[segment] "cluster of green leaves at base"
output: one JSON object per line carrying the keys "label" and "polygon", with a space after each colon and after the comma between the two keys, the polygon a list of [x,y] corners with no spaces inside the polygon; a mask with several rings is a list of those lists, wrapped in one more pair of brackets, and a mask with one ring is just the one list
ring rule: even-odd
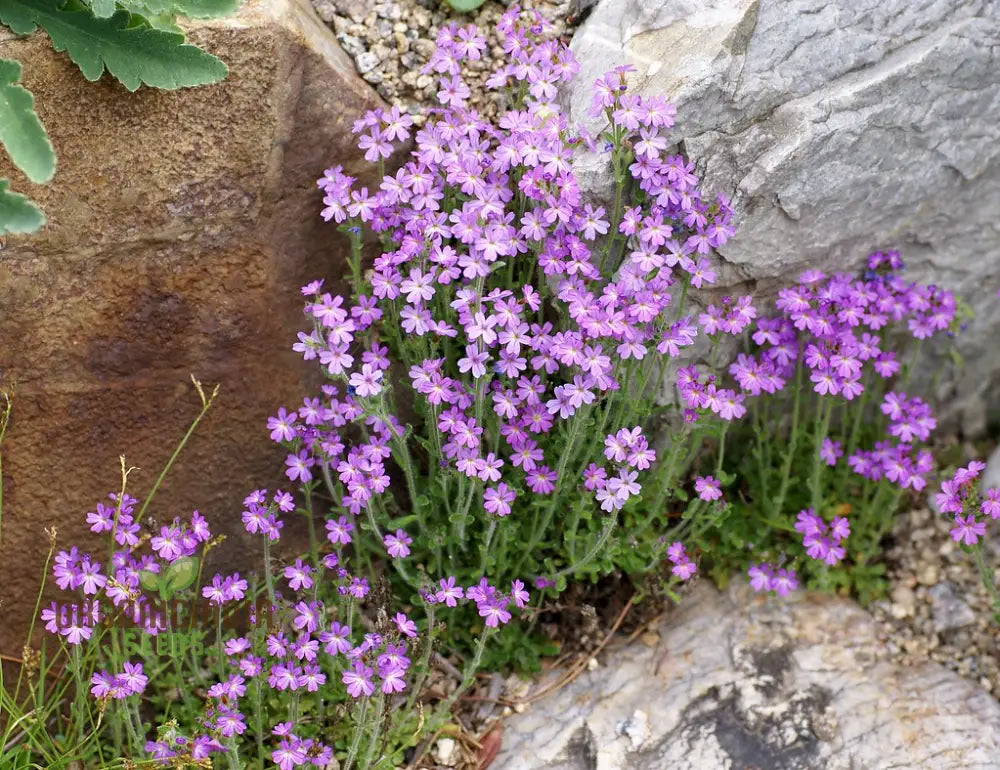
{"label": "cluster of green leaves at base", "polygon": [[[40,28],[46,31],[56,52],[65,52],[90,82],[98,80],[105,70],[132,92],[145,85],[165,90],[214,83],[223,79],[228,71],[224,62],[197,47],[187,43],[175,20],[179,17],[202,19],[229,15],[239,7],[241,0],[74,0],[3,0],[0,4],[0,22],[19,35],[28,35]],[[23,69],[17,60],[0,58],[0,140],[15,165],[33,182],[40,185],[51,181],[56,167],[55,151],[35,110],[33,95],[19,83]],[[25,196],[10,190],[8,180],[0,178],[0,234],[35,232],[46,223],[42,211]]]}

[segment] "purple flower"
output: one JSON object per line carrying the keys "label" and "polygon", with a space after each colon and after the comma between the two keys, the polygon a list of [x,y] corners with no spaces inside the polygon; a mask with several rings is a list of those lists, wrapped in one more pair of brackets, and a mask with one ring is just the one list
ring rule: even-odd
{"label": "purple flower", "polygon": [[245,694],[246,689],[244,677],[234,674],[228,677],[226,681],[217,683],[208,689],[208,696],[215,698],[224,698],[237,699]]}
{"label": "purple flower", "polygon": [[753,590],[758,591],[765,591],[770,589],[771,580],[773,575],[773,568],[767,564],[751,564],[748,570],[748,575],[750,579],[750,584]]}
{"label": "purple flower", "polygon": [[87,523],[91,525],[91,531],[97,533],[108,532],[112,532],[115,513],[116,509],[99,502],[96,507],[96,511],[90,512],[86,516]]}
{"label": "purple flower", "polygon": [[417,634],[417,629],[416,625],[412,620],[408,619],[406,615],[402,613],[397,613],[394,618],[394,621],[400,633],[408,637],[415,637]]}
{"label": "purple flower", "polygon": [[268,418],[267,424],[267,428],[271,431],[270,436],[271,440],[277,442],[294,440],[298,433],[295,424],[298,416],[294,413],[288,413],[282,406],[278,411],[277,416]]}
{"label": "purple flower", "polygon": [[352,538],[350,532],[354,529],[353,525],[346,517],[342,516],[335,521],[331,519],[327,521],[325,527],[328,533],[328,540],[335,545],[340,544],[346,545],[352,542]]}
{"label": "purple flower", "polygon": [[375,369],[370,364],[363,364],[360,372],[355,372],[351,374],[349,381],[350,386],[354,388],[358,395],[362,397],[368,397],[376,395],[381,391],[382,387],[381,381],[383,374],[381,370]]}
{"label": "purple flower", "polygon": [[125,662],[123,666],[123,672],[117,675],[116,680],[123,697],[128,695],[141,694],[144,690],[148,682],[148,678],[143,671],[143,667],[141,663],[135,663]]}
{"label": "purple flower", "polygon": [[987,515],[994,519],[1000,518],[1000,489],[996,488],[991,488],[986,490],[981,505],[981,512],[985,515]]}
{"label": "purple flower", "polygon": [[584,487],[590,491],[595,491],[604,487],[607,479],[607,472],[605,468],[592,463],[584,470]]}
{"label": "purple flower", "polygon": [[457,605],[457,600],[464,597],[463,587],[456,585],[456,578],[451,576],[446,579],[439,580],[440,589],[436,592],[435,597],[438,602],[443,602],[449,607],[453,607]]}
{"label": "purple flower", "polygon": [[809,508],[799,512],[794,529],[799,532],[805,537],[817,536],[823,534],[826,530],[826,524],[820,516],[816,515],[813,509]]}
{"label": "purple flower", "polygon": [[491,599],[478,603],[477,608],[480,616],[484,618],[486,626],[494,628],[507,623],[511,618],[511,613],[506,610],[507,599]]}
{"label": "purple flower", "polygon": [[315,464],[315,460],[310,456],[308,450],[302,450],[295,454],[291,454],[287,456],[285,461],[286,467],[285,475],[292,481],[298,480],[305,483],[312,479],[312,473],[309,469]]}
{"label": "purple flower", "polygon": [[293,620],[293,625],[297,630],[304,631],[311,633],[315,631],[318,625],[319,617],[319,604],[316,602],[299,602],[294,607],[296,614]]}
{"label": "purple flower", "polygon": [[326,681],[326,675],[322,673],[319,665],[303,665],[302,673],[299,677],[298,683],[299,687],[305,687],[308,692],[316,692]]}
{"label": "purple flower", "polygon": [[798,581],[794,570],[790,569],[778,569],[775,574],[770,578],[769,589],[773,591],[779,596],[784,596],[798,588]]}
{"label": "purple flower", "polygon": [[967,545],[974,545],[978,542],[978,538],[985,535],[986,526],[985,523],[977,522],[973,514],[963,517],[956,514],[955,521],[955,527],[950,530],[951,537],[957,542],[961,542]]}
{"label": "purple flower", "polygon": [[243,714],[227,707],[221,707],[216,718],[216,727],[223,736],[227,738],[231,738],[235,735],[242,735],[246,728]]}
{"label": "purple flower", "polygon": [[838,459],[843,456],[843,451],[840,443],[829,438],[824,438],[821,445],[820,454],[821,459],[829,466],[835,466]]}
{"label": "purple flower", "polygon": [[721,486],[720,482],[711,476],[698,476],[695,482],[695,489],[699,497],[705,501],[714,501],[722,498]]}
{"label": "purple flower", "polygon": [[278,748],[272,751],[271,758],[274,763],[282,770],[292,770],[297,766],[305,764],[307,760],[307,756],[300,743],[296,738],[292,740],[282,740]]}
{"label": "purple flower", "polygon": [[525,588],[524,583],[520,580],[513,580],[511,587],[511,598],[518,608],[523,608],[528,602],[530,598],[528,592]]}
{"label": "purple flower", "polygon": [[150,546],[157,554],[161,558],[166,561],[174,561],[184,555],[184,547],[182,543],[183,533],[179,527],[175,526],[161,526],[159,535],[153,537],[150,542]]}
{"label": "purple flower", "polygon": [[683,581],[687,581],[696,573],[697,569],[696,564],[692,561],[688,560],[679,562],[672,567],[670,572]]}
{"label": "purple flower", "polygon": [[313,568],[303,563],[301,559],[296,559],[294,565],[286,566],[283,571],[284,577],[288,580],[289,586],[292,590],[308,589],[313,586],[313,581],[310,576],[313,571]]}
{"label": "purple flower", "polygon": [[381,688],[383,693],[390,694],[400,692],[404,690],[406,686],[405,679],[405,669],[398,667],[394,667],[380,673],[382,680],[382,684]]}
{"label": "purple flower", "polygon": [[347,687],[348,693],[355,699],[373,694],[375,688],[371,680],[374,671],[359,661],[355,661],[352,668],[345,670],[342,674],[342,681]]}
{"label": "purple flower", "polygon": [[388,534],[384,536],[384,544],[389,555],[394,558],[404,558],[410,554],[410,550],[409,546],[413,541],[404,530],[398,529],[395,534]]}
{"label": "purple flower", "polygon": [[510,503],[516,498],[516,493],[502,482],[495,487],[491,487],[486,489],[483,497],[485,510],[498,516],[502,517],[508,515],[511,510]]}
{"label": "purple flower", "polygon": [[529,488],[537,494],[549,494],[555,490],[556,473],[552,471],[546,466],[542,465],[530,471],[526,475],[526,482]]}
{"label": "purple flower", "polygon": [[334,656],[339,653],[346,653],[351,647],[349,639],[351,632],[350,627],[342,625],[335,621],[331,623],[328,631],[324,631],[319,634],[319,641],[323,643],[325,652],[329,655]]}
{"label": "purple flower", "polygon": [[110,674],[105,671],[94,672],[91,678],[91,694],[96,698],[102,698],[109,697],[118,698],[119,686],[117,677]]}

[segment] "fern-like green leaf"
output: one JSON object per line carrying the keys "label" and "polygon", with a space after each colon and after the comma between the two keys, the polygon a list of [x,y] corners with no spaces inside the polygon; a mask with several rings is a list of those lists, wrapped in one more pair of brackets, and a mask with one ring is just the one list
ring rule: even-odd
{"label": "fern-like green leaf", "polygon": [[89,0],[90,7],[96,17],[103,18],[111,17],[117,9],[117,5],[115,0]]}
{"label": "fern-like green leaf", "polygon": [[44,215],[38,207],[23,195],[8,190],[8,181],[0,178],[0,235],[11,233],[31,233],[36,231],[44,225],[46,220]]}
{"label": "fern-like green leaf", "polygon": [[35,183],[43,183],[50,180],[55,170],[55,153],[42,124],[34,110],[34,98],[28,90],[18,84],[21,73],[21,64],[15,60],[0,59],[0,140],[15,164]]}
{"label": "fern-like green leaf", "polygon": [[198,19],[223,17],[237,11],[243,0],[121,0],[120,4],[125,9],[147,16],[153,15],[160,16],[181,16]]}
{"label": "fern-like green leaf", "polygon": [[[149,26],[155,29],[168,32],[175,34],[183,34],[183,30],[177,24],[174,16],[166,14],[157,15],[149,13],[141,14],[141,16]],[[133,12],[133,18],[140,18],[139,12]]]}
{"label": "fern-like green leaf", "polygon": [[223,62],[195,46],[185,45],[183,36],[141,26],[129,27],[130,15],[122,10],[107,19],[96,18],[90,10],[72,11],[59,10],[64,0],[4,0],[0,5],[0,20],[19,34],[30,34],[38,25],[47,31],[57,51],[66,51],[88,80],[94,81],[100,78],[105,68],[132,92],[142,84],[165,89],[173,89],[217,82],[225,77],[228,70]]}

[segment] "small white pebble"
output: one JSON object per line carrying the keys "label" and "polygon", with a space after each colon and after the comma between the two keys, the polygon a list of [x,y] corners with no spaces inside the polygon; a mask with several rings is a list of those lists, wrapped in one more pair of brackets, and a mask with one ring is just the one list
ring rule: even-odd
{"label": "small white pebble", "polygon": [[447,767],[454,767],[458,759],[457,752],[457,744],[455,740],[450,738],[440,738],[435,745],[434,755],[435,759],[441,764]]}

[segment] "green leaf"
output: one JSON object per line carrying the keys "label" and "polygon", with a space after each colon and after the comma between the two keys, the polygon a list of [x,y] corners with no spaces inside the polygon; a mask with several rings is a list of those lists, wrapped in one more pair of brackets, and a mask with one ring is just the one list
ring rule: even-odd
{"label": "green leaf", "polygon": [[159,573],[148,570],[140,570],[139,575],[139,583],[142,588],[149,591],[157,591],[159,587],[160,577]]}
{"label": "green leaf", "polygon": [[404,528],[415,522],[417,522],[419,517],[415,514],[410,514],[395,519],[391,519],[388,523],[389,528]]}
{"label": "green leaf", "polygon": [[228,71],[224,62],[194,46],[184,44],[184,36],[141,26],[129,27],[131,16],[123,10],[106,19],[97,18],[89,11],[62,11],[59,7],[64,0],[5,0],[0,6],[0,20],[19,34],[30,34],[38,26],[46,29],[56,51],[66,51],[88,80],[97,81],[106,69],[128,89],[134,91],[142,84],[165,89],[173,89],[217,82],[225,77]]}
{"label": "green leaf", "polygon": [[236,11],[242,5],[242,0],[119,0],[119,5],[127,11],[145,16],[157,16],[165,18],[179,16],[202,19],[223,17]]}
{"label": "green leaf", "polygon": [[194,557],[183,557],[171,563],[166,569],[161,580],[161,584],[167,591],[171,595],[190,586],[197,579],[198,569],[198,559]]}
{"label": "green leaf", "polygon": [[228,15],[235,12],[242,5],[242,0],[145,0],[145,4],[152,7],[151,9],[158,13],[184,16],[190,18],[216,18]]}
{"label": "green leaf", "polygon": [[45,215],[36,205],[23,195],[8,191],[8,181],[0,178],[0,235],[8,233],[31,233],[36,231],[44,225],[46,221]]}
{"label": "green leaf", "polygon": [[117,6],[115,0],[90,0],[89,4],[93,13],[96,17],[103,18],[111,17],[117,9]]}
{"label": "green leaf", "polygon": [[470,12],[480,7],[486,0],[447,0],[448,4],[455,10],[461,12]]}
{"label": "green leaf", "polygon": [[137,14],[133,14],[133,18],[142,18],[153,28],[159,30],[169,32],[176,34],[183,34],[183,30],[175,23],[175,17],[170,15],[146,15],[140,16]]}
{"label": "green leaf", "polygon": [[0,140],[13,161],[33,183],[45,183],[51,179],[55,170],[55,153],[42,124],[34,110],[34,99],[31,93],[17,83],[21,75],[21,64],[15,60],[0,59]]}

